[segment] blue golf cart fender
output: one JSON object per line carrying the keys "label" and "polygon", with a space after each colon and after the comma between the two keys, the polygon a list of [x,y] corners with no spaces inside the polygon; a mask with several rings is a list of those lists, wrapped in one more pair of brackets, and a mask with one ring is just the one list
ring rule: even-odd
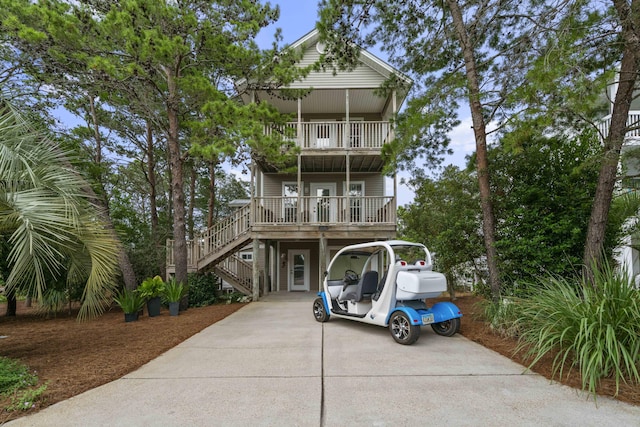
{"label": "blue golf cart fender", "polygon": [[[450,302],[440,302],[435,304],[431,307],[426,309],[416,309],[409,307],[397,307],[390,312],[386,319],[385,324],[388,325],[390,319],[393,314],[399,311],[405,313],[410,320],[412,324],[421,326],[432,323],[438,323],[456,318],[462,317],[462,314],[459,308],[454,304]],[[431,315],[433,315],[433,320],[426,323],[423,322],[423,318],[430,319]]]}
{"label": "blue golf cart fender", "polygon": [[318,296],[322,298],[325,310],[325,314],[326,313],[328,317],[330,317],[330,313],[328,300],[325,292],[323,291],[321,291],[317,293],[317,297]]}
{"label": "blue golf cart fender", "polygon": [[430,309],[434,316],[434,323],[437,323],[453,319],[462,317],[461,310],[454,304],[450,302],[438,302],[433,305]]}

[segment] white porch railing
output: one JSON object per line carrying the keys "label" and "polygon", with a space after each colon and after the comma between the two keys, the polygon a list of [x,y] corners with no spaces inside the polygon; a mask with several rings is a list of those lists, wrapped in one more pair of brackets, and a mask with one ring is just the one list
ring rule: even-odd
{"label": "white porch railing", "polygon": [[388,121],[361,121],[349,122],[328,121],[324,122],[304,122],[300,124],[300,132],[298,132],[298,122],[293,122],[279,128],[265,127],[265,134],[271,135],[277,132],[283,135],[288,135],[292,139],[297,141],[297,145],[302,149],[381,149],[384,144],[390,142],[390,135],[391,127]]}
{"label": "white porch railing", "polygon": [[[255,209],[253,217],[253,225],[281,225],[346,224],[353,225],[380,224],[396,224],[396,214],[393,196],[376,197],[372,196],[351,197],[347,200],[347,196],[321,197],[303,196],[305,197],[258,197],[254,199]],[[187,241],[188,259],[188,267],[195,268],[199,261],[210,254],[215,253],[234,243],[238,245],[245,242],[251,230],[251,205],[246,205],[230,216],[219,221],[212,227],[197,235],[195,240]],[[167,267],[175,266],[173,253],[174,240],[167,240]],[[221,266],[228,269],[239,268],[246,270],[246,266],[242,266],[230,260]],[[238,277],[244,277],[248,271],[237,271]]]}
{"label": "white porch railing", "polygon": [[383,223],[387,224],[396,222],[396,213],[393,203],[394,198],[390,196],[380,197],[363,196],[359,197],[350,197],[348,201],[346,196],[322,197],[303,196],[305,197],[260,197],[256,198],[255,224],[262,224],[372,224]]}
{"label": "white porch railing", "polygon": [[[627,126],[630,130],[626,134],[626,138],[640,138],[640,113],[629,113],[627,121]],[[603,139],[607,137],[609,133],[611,118],[611,116],[606,116],[603,120],[599,122],[597,126],[601,136]]]}

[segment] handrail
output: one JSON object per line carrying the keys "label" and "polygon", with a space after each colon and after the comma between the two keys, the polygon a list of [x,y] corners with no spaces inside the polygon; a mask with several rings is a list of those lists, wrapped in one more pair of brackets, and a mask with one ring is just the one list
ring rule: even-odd
{"label": "handrail", "polygon": [[266,126],[264,130],[266,136],[278,133],[282,135],[298,135],[298,137],[289,137],[302,149],[316,150],[345,149],[362,150],[381,149],[383,145],[389,142],[391,137],[391,124],[387,121],[326,121],[322,122],[300,122],[300,132],[297,132],[298,122],[291,122],[279,127]]}
{"label": "handrail", "polygon": [[[304,196],[302,197],[256,197],[255,224],[327,224],[395,224],[396,218],[396,213],[393,207],[394,196],[352,196],[348,199],[344,196],[322,197]],[[302,205],[298,208],[298,199]]]}
{"label": "handrail", "polygon": [[198,247],[199,251],[197,255],[198,260],[210,254],[239,239],[250,231],[250,203],[238,209],[234,214],[233,214],[219,221],[211,227],[199,234],[197,239],[199,243]]}

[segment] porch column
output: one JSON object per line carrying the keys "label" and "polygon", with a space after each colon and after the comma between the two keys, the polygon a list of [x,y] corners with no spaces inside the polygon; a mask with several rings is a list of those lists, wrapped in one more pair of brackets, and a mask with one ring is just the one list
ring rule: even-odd
{"label": "porch column", "polygon": [[[392,206],[392,212],[389,219],[395,223],[396,223],[397,207],[398,203],[397,198],[398,193],[397,188],[397,173],[398,172],[394,171],[394,196]],[[397,91],[394,89],[392,92],[392,107],[393,119],[395,120],[397,112]],[[391,140],[393,141],[395,138],[395,131],[392,126],[391,133]]]}
{"label": "porch column", "polygon": [[324,273],[327,271],[327,261],[326,263],[327,255],[327,240],[323,233],[321,233],[319,244],[319,258],[320,256],[319,263],[319,290],[320,292],[323,288]]}
{"label": "porch column", "polygon": [[351,148],[351,143],[350,138],[351,134],[350,121],[350,115],[349,92],[348,87],[345,91],[345,112],[346,110],[345,118],[346,122],[345,127],[346,127],[344,132],[345,136],[344,143],[346,148]]}
{"label": "porch column", "polygon": [[351,215],[350,192],[350,159],[351,139],[350,114],[349,93],[349,89],[345,89],[346,126],[345,135],[346,133],[345,144],[348,144],[346,152],[346,166],[345,164],[346,170],[345,194],[346,198],[345,200],[346,206],[343,208],[346,212],[345,223],[351,223]]}
{"label": "porch column", "polygon": [[257,302],[259,299],[259,281],[260,279],[258,257],[259,255],[259,239],[253,239],[252,256],[253,261],[252,272],[252,301]]}
{"label": "porch column", "polygon": [[256,175],[256,165],[252,159],[250,169],[251,174],[250,181],[250,213],[249,217],[250,225],[254,226],[256,219],[257,204],[256,195],[256,187],[255,183]]}
{"label": "porch column", "polygon": [[271,241],[266,239],[265,244],[264,262],[263,277],[263,295],[267,295],[270,291],[271,273]]}
{"label": "porch column", "polygon": [[298,117],[297,131],[298,139],[298,143],[301,150],[297,156],[297,197],[296,222],[298,223],[302,222],[302,197],[304,189],[302,188],[301,181],[301,154],[303,146],[304,146],[302,130],[302,101],[300,97],[297,101]]}

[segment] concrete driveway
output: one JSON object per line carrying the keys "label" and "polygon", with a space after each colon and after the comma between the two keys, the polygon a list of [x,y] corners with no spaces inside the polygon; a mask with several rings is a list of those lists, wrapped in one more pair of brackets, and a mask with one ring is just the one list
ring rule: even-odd
{"label": "concrete driveway", "polygon": [[500,355],[457,335],[451,338],[437,336],[428,328],[423,328],[421,339],[413,346],[403,346],[395,343],[386,329],[338,319],[320,325],[312,317],[313,294],[272,295],[263,301],[250,304],[227,318],[215,324],[125,377],[52,406],[38,413],[6,424],[12,426],[387,426],[447,425],[468,426],[490,425],[527,426],[640,426],[640,408],[605,398],[598,398],[596,406],[591,398],[570,388],[555,384],[535,374],[523,374],[523,367]]}

